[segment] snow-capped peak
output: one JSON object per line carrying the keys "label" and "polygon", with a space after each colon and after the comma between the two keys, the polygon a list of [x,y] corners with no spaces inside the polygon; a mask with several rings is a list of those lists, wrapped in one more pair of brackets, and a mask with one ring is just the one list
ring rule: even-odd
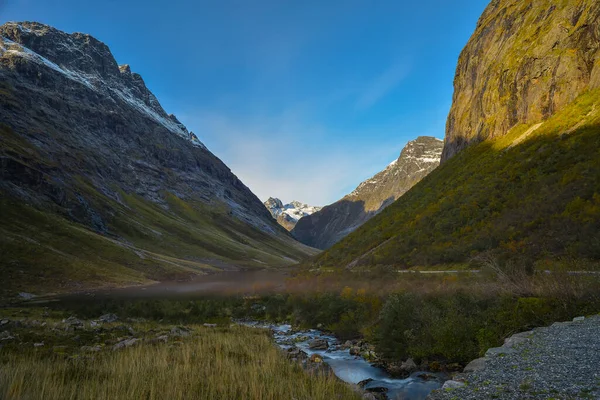
{"label": "snow-capped peak", "polygon": [[285,204],[279,199],[270,197],[264,204],[274,218],[283,226],[290,231],[298,221],[298,220],[305,216],[310,215],[322,209],[322,207],[308,205],[295,200],[289,203]]}

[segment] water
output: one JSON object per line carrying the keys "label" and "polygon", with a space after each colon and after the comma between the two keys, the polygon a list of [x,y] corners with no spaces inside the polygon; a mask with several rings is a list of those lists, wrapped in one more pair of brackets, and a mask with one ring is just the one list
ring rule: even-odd
{"label": "water", "polygon": [[[417,400],[425,399],[431,391],[440,388],[446,378],[443,374],[426,373],[430,376],[434,376],[438,379],[426,380],[420,377],[425,372],[416,372],[406,379],[393,378],[383,369],[373,366],[363,358],[350,355],[348,349],[339,349],[340,342],[333,336],[325,334],[317,330],[298,331],[292,331],[291,325],[267,325],[256,323],[245,323],[246,325],[269,328],[274,332],[274,339],[281,348],[286,349],[295,346],[307,353],[309,357],[313,354],[318,354],[332,369],[336,376],[347,383],[356,384],[367,379],[374,379],[366,385],[365,389],[380,387],[384,387],[388,389],[386,393],[388,399]],[[329,344],[329,350],[315,350],[309,349],[309,342],[316,338],[325,339]],[[300,341],[291,346],[289,342],[305,335],[307,340]]]}

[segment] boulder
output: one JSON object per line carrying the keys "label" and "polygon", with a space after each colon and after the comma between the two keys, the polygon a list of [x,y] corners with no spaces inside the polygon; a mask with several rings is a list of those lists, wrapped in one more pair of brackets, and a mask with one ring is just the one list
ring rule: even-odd
{"label": "boulder", "polygon": [[328,344],[327,340],[323,339],[313,339],[309,344],[309,349],[316,350],[325,350],[328,348]]}
{"label": "boulder", "polygon": [[28,300],[30,300],[36,297],[36,296],[30,293],[22,292],[21,291],[18,295],[21,299]]}
{"label": "boulder", "polygon": [[296,361],[299,361],[306,360],[308,357],[307,353],[300,349],[296,347],[289,347],[287,351],[287,355],[288,359]]}
{"label": "boulder", "polygon": [[61,321],[69,327],[82,327],[83,325],[83,321],[80,320],[73,316],[68,317],[70,318],[64,319]]}
{"label": "boulder", "polygon": [[483,358],[479,358],[472,361],[465,367],[463,371],[464,373],[468,373],[478,371],[484,369],[486,362],[486,358],[482,357]]}
{"label": "boulder", "polygon": [[445,382],[442,387],[442,390],[451,390],[459,388],[465,386],[465,383],[463,382],[453,380],[449,380]]}
{"label": "boulder", "polygon": [[34,345],[33,346],[37,348],[38,347],[42,347],[44,346],[44,342],[40,342],[38,343],[34,343]]}
{"label": "boulder", "polygon": [[171,337],[172,336],[181,337],[187,337],[191,335],[191,331],[188,329],[184,327],[173,327],[170,332]]}
{"label": "boulder", "polygon": [[354,356],[358,356],[360,355],[361,351],[360,347],[356,346],[354,346],[349,349],[349,354]]}
{"label": "boulder", "polygon": [[109,314],[102,315],[102,316],[98,318],[99,323],[100,322],[107,323],[112,323],[118,321],[119,319],[117,315],[109,313]]}
{"label": "boulder", "polygon": [[527,341],[529,338],[533,333],[532,331],[526,331],[528,332],[524,332],[518,333],[506,339],[505,339],[503,347],[507,347],[509,348],[514,346],[520,343]]}
{"label": "boulder", "polygon": [[135,344],[140,340],[136,338],[132,338],[130,339],[122,340],[113,346],[113,350],[119,350],[125,348],[131,347],[135,345]]}
{"label": "boulder", "polygon": [[417,370],[419,368],[418,367],[412,358],[408,358],[406,361],[401,364],[400,368],[405,371],[409,373],[411,373]]}
{"label": "boulder", "polygon": [[357,383],[357,385],[361,388],[363,388],[368,384],[374,380],[371,378],[367,378]]}

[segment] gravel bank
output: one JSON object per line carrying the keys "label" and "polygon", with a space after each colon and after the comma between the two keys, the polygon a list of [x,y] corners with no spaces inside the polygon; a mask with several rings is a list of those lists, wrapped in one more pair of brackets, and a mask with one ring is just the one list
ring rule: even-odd
{"label": "gravel bank", "polygon": [[485,359],[480,359],[471,367],[474,371],[461,374],[454,379],[458,382],[462,381],[467,384],[459,388],[460,383],[449,382],[446,386],[455,386],[454,388],[435,391],[427,399],[432,400],[511,399],[600,399],[600,315],[582,320],[578,317],[572,322],[556,323],[549,327],[537,328],[529,332],[519,334],[507,339],[504,346],[488,350]]}

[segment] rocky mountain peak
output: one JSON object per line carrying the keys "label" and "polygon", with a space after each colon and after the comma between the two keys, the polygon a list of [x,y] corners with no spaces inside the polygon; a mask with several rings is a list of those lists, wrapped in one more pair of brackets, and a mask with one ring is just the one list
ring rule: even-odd
{"label": "rocky mountain peak", "polygon": [[270,197],[264,204],[274,218],[281,225],[288,230],[292,230],[299,220],[304,217],[312,214],[320,210],[322,208],[308,205],[295,200],[287,204],[283,204],[281,200],[277,198]]}
{"label": "rocky mountain peak", "polygon": [[[115,103],[124,103],[135,111],[150,117],[172,132],[191,141],[195,146],[205,148],[196,135],[192,135],[182,123],[175,121],[167,114],[151,91],[147,87],[141,75],[132,72],[128,64],[119,66],[107,45],[87,34],[77,33],[68,34],[52,27],[35,22],[8,22],[0,27],[0,35],[2,39],[0,46],[0,55],[10,68],[22,74],[36,74],[35,78],[42,86],[52,84],[64,90],[90,92],[90,95],[99,95],[112,98]],[[35,69],[30,63],[36,64]]]}
{"label": "rocky mountain peak", "polygon": [[388,206],[439,165],[441,155],[443,148],[443,141],[433,137],[422,136],[407,143],[396,160],[392,161],[386,168],[374,176],[360,183],[354,191],[340,200],[300,220],[291,232],[300,241],[313,247],[325,249],[331,246]]}

